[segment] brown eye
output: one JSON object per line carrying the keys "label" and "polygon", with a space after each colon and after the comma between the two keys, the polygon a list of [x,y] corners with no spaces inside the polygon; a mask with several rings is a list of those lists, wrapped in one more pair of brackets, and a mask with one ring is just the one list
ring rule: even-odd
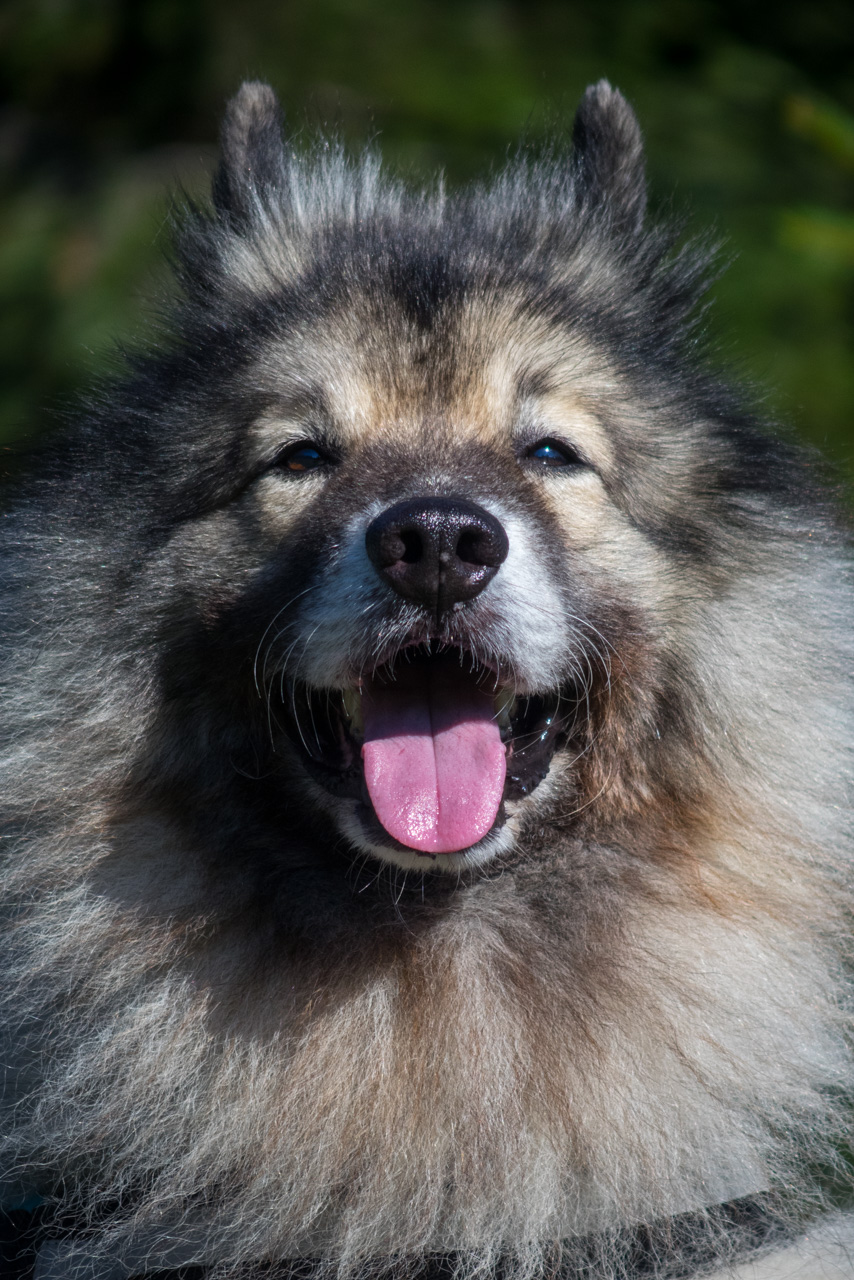
{"label": "brown eye", "polygon": [[526,452],[526,457],[540,464],[551,468],[584,465],[584,459],[570,446],[563,442],[548,438],[531,445]]}
{"label": "brown eye", "polygon": [[274,465],[279,469],[294,474],[302,474],[328,465],[331,460],[328,455],[314,445],[303,442],[298,442],[283,449],[276,459]]}

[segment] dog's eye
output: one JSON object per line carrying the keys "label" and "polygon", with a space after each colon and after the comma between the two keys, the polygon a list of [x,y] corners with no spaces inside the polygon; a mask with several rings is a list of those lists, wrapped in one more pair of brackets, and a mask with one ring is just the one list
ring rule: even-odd
{"label": "dog's eye", "polygon": [[537,442],[528,448],[525,455],[529,459],[546,467],[562,467],[583,465],[583,460],[579,454],[566,443],[547,438]]}
{"label": "dog's eye", "polygon": [[302,440],[285,447],[276,457],[274,465],[277,469],[295,474],[299,474],[314,470],[328,465],[331,459],[325,452],[316,446]]}

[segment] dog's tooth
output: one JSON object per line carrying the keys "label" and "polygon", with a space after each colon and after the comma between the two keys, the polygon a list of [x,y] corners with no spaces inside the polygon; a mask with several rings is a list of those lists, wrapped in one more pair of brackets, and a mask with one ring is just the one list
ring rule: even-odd
{"label": "dog's tooth", "polygon": [[350,722],[350,730],[353,735],[361,737],[364,735],[364,726],[362,712],[362,696],[359,690],[353,689],[347,689],[342,692],[342,699],[345,712]]}
{"label": "dog's tooth", "polygon": [[518,700],[509,689],[502,689],[495,696],[494,701],[495,715],[500,727],[508,728],[518,705]]}

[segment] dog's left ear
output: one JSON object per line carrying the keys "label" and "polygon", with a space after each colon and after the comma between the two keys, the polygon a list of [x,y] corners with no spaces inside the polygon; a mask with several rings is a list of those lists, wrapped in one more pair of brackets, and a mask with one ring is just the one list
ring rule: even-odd
{"label": "dog's left ear", "polygon": [[613,227],[620,232],[638,232],[642,224],[646,207],[646,185],[642,135],[636,116],[624,97],[604,79],[587,88],[578,108],[574,123],[572,163],[579,201],[606,212]]}
{"label": "dog's left ear", "polygon": [[286,153],[283,135],[283,113],[273,89],[263,82],[246,81],[228,105],[221,132],[221,160],[213,182],[212,196],[217,211],[239,226],[251,222],[253,211],[264,191],[283,186]]}

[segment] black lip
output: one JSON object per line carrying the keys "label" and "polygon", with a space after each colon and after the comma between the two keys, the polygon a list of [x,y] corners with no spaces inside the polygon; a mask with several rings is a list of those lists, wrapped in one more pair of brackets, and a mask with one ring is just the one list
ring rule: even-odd
{"label": "black lip", "polygon": [[547,776],[555,750],[567,740],[570,729],[570,718],[561,708],[565,701],[559,692],[546,696],[534,696],[520,701],[519,709],[511,724],[512,751],[509,755],[504,794],[505,799],[519,799],[531,793]]}
{"label": "black lip", "polygon": [[[397,842],[382,828],[373,811],[365,783],[359,742],[351,733],[341,690],[315,690],[298,681],[287,681],[281,697],[281,724],[310,776],[333,796],[357,800],[363,827],[380,844],[398,848]],[[558,689],[552,693],[521,698],[511,724],[502,734],[508,749],[507,773],[502,804],[490,834],[505,822],[504,801],[521,799],[531,794],[546,777],[556,750],[565,743],[576,721],[578,699]],[[407,654],[407,661],[430,661],[437,657],[429,646]],[[473,678],[496,679],[496,671],[475,667],[465,652],[461,659],[472,664]],[[444,648],[440,660],[447,660],[448,650]],[[417,852],[401,844],[399,848],[410,853]]]}

